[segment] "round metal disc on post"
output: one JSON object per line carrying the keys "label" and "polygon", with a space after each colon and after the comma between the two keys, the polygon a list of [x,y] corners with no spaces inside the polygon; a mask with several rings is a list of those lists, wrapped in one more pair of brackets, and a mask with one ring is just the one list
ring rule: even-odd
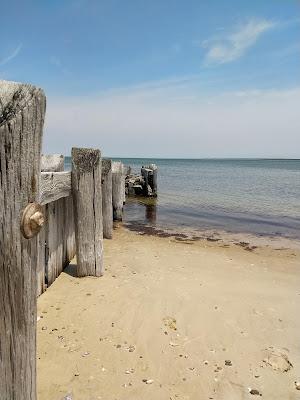
{"label": "round metal disc on post", "polygon": [[43,209],[41,205],[37,203],[33,202],[35,203],[29,203],[26,207],[23,212],[21,223],[21,231],[24,237],[27,239],[33,238],[35,236],[39,233],[41,229],[44,224],[45,219],[44,218]]}

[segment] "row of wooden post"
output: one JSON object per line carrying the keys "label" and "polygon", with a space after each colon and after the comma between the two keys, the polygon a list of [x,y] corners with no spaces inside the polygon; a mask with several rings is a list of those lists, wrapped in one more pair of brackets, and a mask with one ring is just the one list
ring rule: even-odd
{"label": "row of wooden post", "polygon": [[[24,237],[24,220],[36,233],[42,224],[40,199],[49,196],[52,201],[71,194],[73,198],[78,276],[94,275],[101,276],[103,269],[103,237],[112,238],[113,218],[121,221],[125,195],[125,183],[122,163],[114,163],[109,160],[101,160],[100,150],[73,148],[72,153],[72,170],[71,177],[66,173],[57,172],[58,176],[51,177],[59,183],[66,182],[65,187],[55,186],[65,194],[58,196],[46,190],[43,197],[40,191],[42,177],[41,172],[41,149],[46,100],[43,90],[30,85],[4,81],[0,81],[0,400],[36,400],[36,354],[37,286],[39,236]],[[24,212],[30,206],[39,211],[37,213],[24,219]],[[43,186],[49,189],[48,176],[44,176]],[[59,158],[56,171],[60,171],[63,158]],[[47,158],[42,171],[47,172]],[[53,164],[49,170],[53,171]]]}

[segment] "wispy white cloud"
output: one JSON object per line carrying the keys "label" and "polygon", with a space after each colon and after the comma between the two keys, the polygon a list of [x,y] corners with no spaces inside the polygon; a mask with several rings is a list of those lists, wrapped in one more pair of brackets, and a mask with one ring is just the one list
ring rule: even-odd
{"label": "wispy white cloud", "polygon": [[19,53],[22,47],[22,43],[21,43],[14,49],[12,53],[5,57],[1,59],[0,60],[0,66],[2,66],[6,64],[15,58]]}
{"label": "wispy white cloud", "polygon": [[244,25],[238,27],[232,32],[223,36],[214,37],[204,41],[201,45],[208,50],[205,57],[205,64],[222,64],[234,61],[243,56],[248,49],[255,44],[262,34],[268,31],[276,26],[276,22],[271,21],[264,19],[254,19],[249,21]]}
{"label": "wispy white cloud", "polygon": [[300,88],[264,90],[256,88],[212,95],[196,95],[193,90],[179,89],[175,80],[173,88],[168,81],[168,86],[159,91],[150,84],[143,87],[135,87],[88,97],[48,98],[47,120],[44,141],[44,152],[63,152],[68,155],[72,146],[100,148],[105,156],[135,156],[204,157],[212,156],[219,157],[242,156],[273,157],[299,157],[300,140],[299,136],[300,122],[298,115],[298,106],[300,99]]}

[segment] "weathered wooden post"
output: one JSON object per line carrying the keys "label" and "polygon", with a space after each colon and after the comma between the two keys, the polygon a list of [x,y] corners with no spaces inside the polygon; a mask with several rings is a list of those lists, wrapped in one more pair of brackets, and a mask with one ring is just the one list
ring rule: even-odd
{"label": "weathered wooden post", "polygon": [[113,229],[113,217],[112,194],[112,161],[105,158],[102,162],[102,202],[103,224],[103,237],[108,239],[112,239]]}
{"label": "weathered wooden post", "polygon": [[77,270],[77,275],[81,277],[90,275],[93,276],[101,276],[103,268],[103,232],[102,209],[101,172],[101,155],[100,150],[79,148],[72,148],[72,190],[74,205],[75,236],[76,240]]}
{"label": "weathered wooden post", "polygon": [[37,271],[37,234],[43,222],[43,216],[37,203],[39,192],[40,166],[42,134],[45,111],[45,97],[42,90],[30,85],[11,82],[0,81],[0,238],[0,398],[4,400],[36,400],[36,327],[37,315],[36,311]]}
{"label": "weathered wooden post", "polygon": [[154,197],[155,196],[157,196],[157,172],[158,170],[156,164],[150,164],[149,167],[152,171],[152,178],[151,185]]}
{"label": "weathered wooden post", "polygon": [[127,167],[122,163],[122,185],[123,201],[123,205],[125,205],[126,201],[126,195],[125,184],[126,174],[127,176],[128,167]]}
{"label": "weathered wooden post", "polygon": [[144,179],[143,192],[144,196],[151,196],[152,194],[152,189],[150,185],[150,174],[152,174],[152,170],[146,167],[142,167],[141,170],[141,174]]}
{"label": "weathered wooden post", "polygon": [[147,196],[151,196],[156,197],[157,195],[157,167],[155,164],[151,164],[145,168],[144,165],[141,169],[141,174],[143,177],[145,182],[143,186],[144,195]]}
{"label": "weathered wooden post", "polygon": [[123,171],[123,167],[121,162],[112,162],[112,192],[113,214],[113,219],[118,221],[122,221],[122,218],[124,201],[125,183]]}

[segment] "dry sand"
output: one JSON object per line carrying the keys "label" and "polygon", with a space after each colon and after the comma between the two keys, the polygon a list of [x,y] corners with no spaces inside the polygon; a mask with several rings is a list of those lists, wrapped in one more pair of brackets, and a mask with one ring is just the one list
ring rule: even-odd
{"label": "dry sand", "polygon": [[295,381],[300,381],[300,320],[299,316],[300,292],[299,250],[276,250],[263,247],[250,252],[239,246],[222,247],[223,243],[210,243],[206,241],[180,241],[170,238],[144,236],[119,228],[111,241],[105,241],[105,275],[100,278],[74,278],[75,265],[70,265],[38,300],[38,399],[107,400],[143,399],[148,400],[200,400],[204,399],[227,400],[258,398],[274,400],[300,399],[300,390],[295,389]]}

